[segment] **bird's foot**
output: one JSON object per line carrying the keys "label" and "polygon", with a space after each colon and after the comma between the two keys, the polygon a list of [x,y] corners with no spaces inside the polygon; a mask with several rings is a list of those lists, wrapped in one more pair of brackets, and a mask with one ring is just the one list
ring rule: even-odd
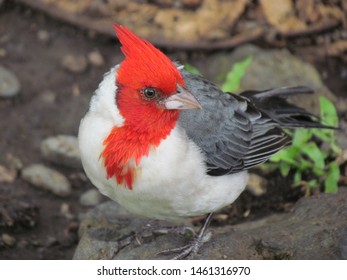
{"label": "bird's foot", "polygon": [[210,232],[206,232],[206,230],[210,223],[213,217],[213,212],[211,212],[207,217],[204,224],[200,229],[191,242],[185,246],[175,249],[171,249],[165,250],[159,253],[160,254],[167,254],[178,253],[177,255],[172,258],[173,259],[182,259],[187,257],[192,258],[197,254],[199,250],[203,243],[207,242],[211,238],[211,234]]}
{"label": "bird's foot", "polygon": [[161,254],[165,255],[172,254],[176,254],[172,259],[172,260],[176,260],[183,259],[188,257],[191,259],[195,257],[199,250],[202,245],[206,242],[210,240],[211,236],[211,232],[207,232],[203,234],[198,234],[186,245],[182,247],[171,249],[169,249],[159,252],[158,255]]}
{"label": "bird's foot", "polygon": [[166,254],[179,253],[171,259],[182,259],[187,257],[192,258],[197,254],[199,250],[203,243],[207,242],[211,236],[211,232],[205,232],[212,219],[213,213],[211,212],[206,219],[204,225],[202,226],[197,234],[195,234],[193,229],[189,227],[154,227],[149,224],[148,223],[141,233],[136,233],[118,241],[116,250],[113,250],[112,255],[116,253],[122,248],[129,245],[135,241],[139,245],[143,244],[143,240],[154,235],[159,235],[171,233],[177,233],[184,234],[188,232],[193,233],[195,238],[185,246],[178,248],[174,249],[170,249],[159,252],[158,254]]}
{"label": "bird's foot", "polygon": [[116,241],[114,245],[111,249],[109,259],[113,259],[120,250],[130,245],[136,246],[140,246],[148,241],[152,239],[156,236],[170,234],[170,233],[175,234],[194,236],[195,232],[193,228],[188,226],[168,227],[159,226],[151,224],[147,224],[147,225],[143,227],[141,231],[136,232],[122,238]]}

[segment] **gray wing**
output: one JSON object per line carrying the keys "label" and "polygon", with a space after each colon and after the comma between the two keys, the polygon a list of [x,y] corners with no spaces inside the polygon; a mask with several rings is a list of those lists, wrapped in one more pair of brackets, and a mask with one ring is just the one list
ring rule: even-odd
{"label": "gray wing", "polygon": [[[245,96],[241,95],[227,94],[223,92],[215,85],[209,81],[201,77],[182,70],[182,74],[187,87],[202,105],[203,110],[184,110],[181,112],[178,124],[184,128],[189,138],[197,144],[205,154],[205,158],[208,169],[208,174],[213,175],[221,175],[235,173],[250,168],[267,160],[270,156],[278,151],[282,148],[290,144],[290,138],[280,127],[292,127],[307,126],[300,123],[300,116],[297,120],[293,120],[288,117],[293,113],[302,110],[277,97],[272,90],[263,92],[248,92]],[[271,98],[280,99],[279,114],[270,117],[267,111],[266,106],[270,107]],[[314,123],[317,128],[318,123],[311,119],[311,115],[305,111],[305,122],[310,124]],[[285,109],[287,124],[276,119],[281,119],[280,108]],[[289,94],[283,94],[294,88],[283,88],[278,90],[285,98]],[[265,110],[258,108],[264,102]],[[308,88],[299,87],[307,92]],[[286,110],[287,104],[291,110]],[[267,92],[272,93],[266,95]]]}

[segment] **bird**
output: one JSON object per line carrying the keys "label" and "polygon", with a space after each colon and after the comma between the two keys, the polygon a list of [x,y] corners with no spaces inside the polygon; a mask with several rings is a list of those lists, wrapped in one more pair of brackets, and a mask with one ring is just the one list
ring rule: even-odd
{"label": "bird", "polygon": [[186,71],[182,65],[169,59],[165,54],[145,39],[140,38],[125,26],[114,24],[114,28],[120,44],[124,59],[105,74],[90,102],[89,110],[81,120],[78,136],[81,159],[86,175],[100,192],[135,214],[161,220],[176,220],[208,214],[205,223],[190,242],[185,246],[174,249],[168,249],[166,253],[176,253],[174,259],[193,258],[206,240],[206,230],[212,219],[213,213],[234,202],[245,189],[248,179],[248,169],[264,162],[277,152],[291,143],[291,138],[284,129],[307,128],[326,128],[316,116],[288,102],[288,98],[294,95],[311,94],[312,90],[306,86],[285,87],[260,91],[247,91],[240,94],[225,93],[212,82],[200,76]]}

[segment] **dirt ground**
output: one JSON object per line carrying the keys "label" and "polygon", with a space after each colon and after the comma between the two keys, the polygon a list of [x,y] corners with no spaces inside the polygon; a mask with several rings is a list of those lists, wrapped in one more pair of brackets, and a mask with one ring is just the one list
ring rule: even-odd
{"label": "dirt ground", "polygon": [[[21,91],[17,98],[9,100],[0,100],[0,164],[7,166],[9,155],[19,158],[25,166],[32,163],[43,163],[49,167],[49,162],[44,162],[40,152],[40,142],[47,137],[58,134],[66,134],[77,135],[79,121],[86,111],[90,97],[100,81],[103,74],[113,65],[121,61],[122,57],[116,41],[79,30],[19,5],[12,4],[0,9],[0,48],[6,49],[6,55],[0,58],[0,64],[15,73],[21,83]],[[78,217],[89,209],[78,204],[79,196],[92,185],[88,182],[78,182],[73,185],[73,193],[68,198],[59,198],[45,191],[37,190],[22,180],[19,173],[14,183],[0,183],[0,235],[6,233],[16,238],[16,243],[12,248],[0,242],[0,259],[71,259],[77,244]],[[247,193],[243,194],[235,205],[225,210],[230,216],[227,221],[214,222],[215,224],[236,223],[249,219],[255,219],[273,212],[286,211],[304,193],[298,189],[293,190],[287,180],[275,175],[272,179],[266,195],[256,198]],[[72,74],[61,67],[61,60],[67,54],[87,54],[96,49],[105,57],[105,63],[100,67],[89,65],[87,70],[78,74]],[[341,73],[346,74],[347,69],[335,60],[318,59],[314,62],[320,70],[324,69],[328,78],[325,83],[335,92],[346,91],[346,79]],[[194,53],[174,52],[169,54],[176,59],[185,61],[194,56]],[[55,166],[54,167],[68,176],[82,171]],[[49,41],[43,41],[38,38],[38,33],[44,29],[50,36]],[[44,98],[48,91],[54,94],[55,100],[51,102]],[[67,205],[72,215],[65,215],[61,210],[63,204]],[[13,221],[11,227],[6,221]]]}

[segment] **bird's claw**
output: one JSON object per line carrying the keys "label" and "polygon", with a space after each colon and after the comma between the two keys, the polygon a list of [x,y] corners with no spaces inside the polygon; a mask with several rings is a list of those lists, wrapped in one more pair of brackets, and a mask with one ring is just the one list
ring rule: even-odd
{"label": "bird's claw", "polygon": [[[134,233],[130,235],[120,239],[116,241],[114,245],[111,249],[109,254],[109,258],[112,259],[116,256],[119,251],[125,247],[131,244],[135,244],[135,246],[140,246],[148,240],[154,236],[159,235],[163,235],[171,233],[177,234],[194,236],[195,232],[193,228],[188,226],[174,227],[154,227],[149,224],[139,232]],[[177,252],[181,252],[185,248],[177,248]],[[183,247],[188,247],[187,245]],[[161,254],[162,252],[158,253]],[[165,252],[162,253],[165,254]]]}
{"label": "bird's claw", "polygon": [[191,258],[190,259],[194,258],[197,254],[201,246],[211,238],[211,232],[207,232],[206,234],[200,235],[196,235],[192,241],[188,244],[182,247],[164,250],[158,253],[157,255],[166,255],[170,254],[177,253],[172,259],[172,260],[176,260],[183,259],[187,257]]}

